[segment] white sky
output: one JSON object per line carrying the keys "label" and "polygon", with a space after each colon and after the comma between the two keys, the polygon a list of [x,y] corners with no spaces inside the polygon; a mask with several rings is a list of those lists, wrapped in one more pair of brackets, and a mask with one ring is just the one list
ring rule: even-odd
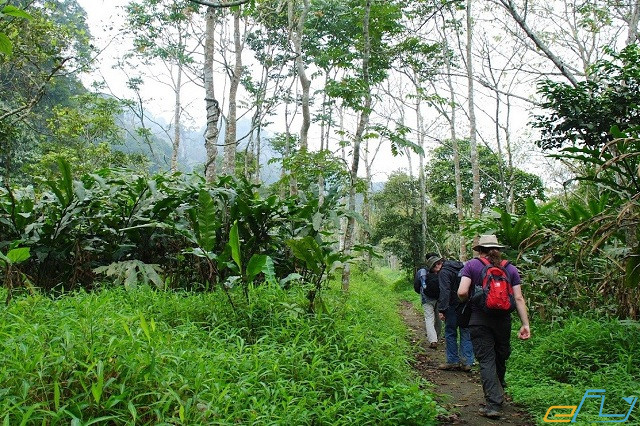
{"label": "white sky", "polygon": [[[126,77],[121,73],[112,69],[117,57],[125,53],[126,47],[119,41],[114,42],[114,38],[122,25],[124,13],[122,7],[128,4],[129,0],[78,0],[79,5],[84,8],[87,13],[87,22],[94,39],[94,43],[98,49],[104,49],[98,60],[98,69],[95,73],[83,79],[87,85],[95,81],[105,79],[114,95],[125,97],[131,97],[132,93],[126,88]],[[147,85],[147,89],[142,92],[146,100],[152,100],[144,106],[155,115],[162,117],[168,122],[172,122],[174,99],[170,90],[159,85]],[[388,146],[383,146],[377,156],[373,169],[375,175],[374,180],[385,180],[390,173],[399,169],[408,169],[409,163],[406,156],[393,157]],[[183,96],[187,111],[192,119],[192,126],[198,129],[205,125],[204,92],[201,88],[187,87],[184,92]],[[309,135],[313,145],[313,135],[317,135],[320,131],[319,124],[313,123]],[[279,128],[275,124],[271,131],[283,131],[285,127]],[[412,166],[415,171],[417,167],[417,158],[413,158]],[[294,123],[293,130],[297,131],[299,125]],[[365,166],[361,165],[360,170],[364,170]]]}
{"label": "white sky", "polygon": [[[85,83],[89,84],[95,80],[106,80],[110,90],[115,96],[131,98],[133,93],[126,88],[127,77],[120,71],[112,69],[118,58],[128,50],[126,42],[114,39],[122,25],[124,13],[123,8],[130,0],[77,0],[87,13],[87,22],[94,39],[94,43],[98,49],[104,49],[98,60],[98,67],[95,73],[85,78]],[[168,122],[172,122],[174,101],[172,90],[161,85],[146,83],[141,95],[145,98],[145,107],[155,115],[163,118]],[[198,129],[205,125],[204,90],[191,85],[183,90],[183,104],[188,115],[186,125]],[[373,167],[374,181],[383,181],[391,173],[399,169],[408,170],[409,162],[406,156],[392,156],[390,146],[382,146]],[[542,159],[532,151],[524,164],[519,164],[520,168],[530,169],[527,164],[536,168]],[[314,144],[314,137],[320,133],[319,123],[313,123],[310,132],[310,145]],[[418,157],[413,155],[411,165],[415,175],[417,173]],[[435,141],[426,139],[427,151],[436,145]],[[274,125],[271,131],[284,131],[284,124],[278,128]],[[521,112],[522,122],[526,121],[527,117],[525,112]],[[294,123],[292,130],[297,131],[299,124]],[[275,116],[273,121],[284,122]],[[359,169],[364,172],[364,163]],[[475,111],[478,116],[482,115],[479,111]]]}

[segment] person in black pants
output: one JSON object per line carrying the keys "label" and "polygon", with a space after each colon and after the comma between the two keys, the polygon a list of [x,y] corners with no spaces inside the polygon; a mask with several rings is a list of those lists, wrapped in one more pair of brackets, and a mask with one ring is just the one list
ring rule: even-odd
{"label": "person in black pants", "polygon": [[[489,314],[473,304],[469,325],[474,353],[480,366],[480,371],[486,405],[480,411],[480,415],[495,419],[500,417],[504,396],[506,362],[510,355],[511,315],[507,312],[500,314]],[[470,288],[482,287],[482,274],[485,264],[480,258],[486,259],[494,265],[500,265],[502,261],[501,250],[505,247],[499,243],[494,235],[481,235],[478,243],[473,249],[479,253],[479,257],[469,260],[461,271],[462,276],[458,292],[459,299],[464,301],[469,298]],[[525,301],[521,289],[521,278],[516,267],[508,263],[505,269],[513,290],[516,308],[522,324],[518,334],[519,338],[525,340],[530,338],[530,328]]]}

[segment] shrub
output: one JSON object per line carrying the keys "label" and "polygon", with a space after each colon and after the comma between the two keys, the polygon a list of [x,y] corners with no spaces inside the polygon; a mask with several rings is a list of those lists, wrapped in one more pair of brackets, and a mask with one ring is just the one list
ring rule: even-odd
{"label": "shrub", "polygon": [[[533,339],[514,345],[514,352],[509,362],[507,380],[510,385],[508,389],[516,401],[523,403],[529,407],[533,415],[537,414],[540,421],[551,405],[578,405],[587,389],[606,389],[604,413],[626,413],[630,407],[621,398],[640,394],[640,367],[637,362],[640,357],[640,327],[638,323],[612,320],[572,317],[563,323],[545,324],[534,324]],[[598,413],[599,408],[592,399],[579,413],[579,421],[585,421]],[[640,421],[640,414],[635,408],[628,422],[633,423]]]}

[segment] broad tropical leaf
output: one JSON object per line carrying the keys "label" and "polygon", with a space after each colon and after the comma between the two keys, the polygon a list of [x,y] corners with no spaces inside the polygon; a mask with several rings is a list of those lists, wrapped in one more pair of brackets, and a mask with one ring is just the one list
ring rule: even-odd
{"label": "broad tropical leaf", "polygon": [[254,254],[249,261],[247,267],[247,272],[246,270],[248,280],[251,281],[260,273],[263,272],[266,266],[267,260],[269,257],[267,255],[259,254]]}
{"label": "broad tropical leaf", "polygon": [[5,34],[0,32],[0,53],[4,54],[8,56],[11,56],[13,51],[12,46],[12,44],[10,40]]}
{"label": "broad tropical leaf", "polygon": [[34,18],[30,14],[23,10],[11,5],[7,5],[2,8],[2,14],[19,18],[30,19]]}
{"label": "broad tropical leaf", "polygon": [[211,251],[215,245],[217,227],[220,227],[216,217],[215,205],[213,199],[207,190],[202,189],[199,193],[198,202],[198,211],[199,239],[198,244],[207,252]]}
{"label": "broad tropical leaf", "polygon": [[229,237],[229,244],[231,251],[232,258],[242,272],[242,265],[240,251],[240,243],[238,229],[238,223],[236,220],[230,230]]}
{"label": "broad tropical leaf", "polygon": [[30,258],[30,247],[23,247],[21,248],[16,248],[11,250],[7,253],[7,257],[11,262],[12,264],[16,264],[24,261]]}

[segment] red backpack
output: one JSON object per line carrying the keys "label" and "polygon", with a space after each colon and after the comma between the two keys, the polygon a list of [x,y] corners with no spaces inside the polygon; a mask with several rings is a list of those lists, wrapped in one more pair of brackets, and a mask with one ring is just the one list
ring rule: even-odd
{"label": "red backpack", "polygon": [[506,268],[509,263],[507,260],[502,260],[500,266],[493,265],[487,258],[476,258],[483,263],[484,267],[481,274],[481,280],[482,286],[476,286],[474,293],[474,303],[487,313],[498,314],[504,314],[509,313],[515,310],[516,306],[513,290]]}

